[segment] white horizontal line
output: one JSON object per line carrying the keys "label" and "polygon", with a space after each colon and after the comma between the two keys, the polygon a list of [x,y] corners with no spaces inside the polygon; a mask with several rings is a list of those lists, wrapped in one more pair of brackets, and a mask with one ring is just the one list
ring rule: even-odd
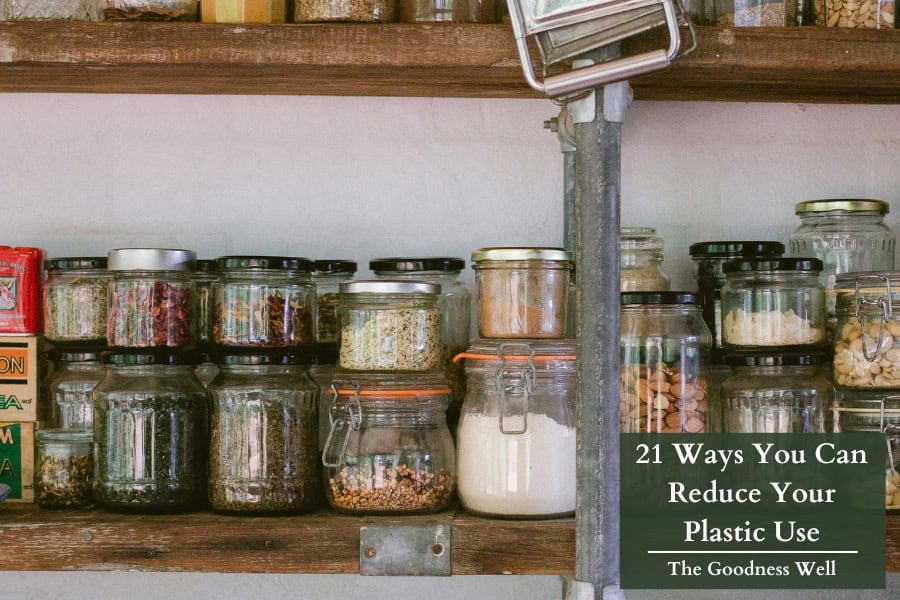
{"label": "white horizontal line", "polygon": [[795,551],[789,550],[710,550],[648,550],[647,554],[858,554],[859,552],[855,550],[797,550]]}

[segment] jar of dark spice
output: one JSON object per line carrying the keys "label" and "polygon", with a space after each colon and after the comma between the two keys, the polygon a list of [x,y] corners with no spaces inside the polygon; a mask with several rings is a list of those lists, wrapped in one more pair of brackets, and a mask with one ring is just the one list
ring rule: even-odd
{"label": "jar of dark spice", "polygon": [[341,283],[351,280],[357,271],[357,263],[349,260],[316,260],[312,279],[316,287],[317,299],[317,313],[316,340],[318,344],[336,344],[338,339],[338,317],[337,312],[339,287]]}
{"label": "jar of dark spice", "polygon": [[170,353],[148,354],[115,353],[104,357],[110,366],[108,375],[94,390],[95,498],[99,504],[112,509],[140,512],[189,510],[203,505],[207,490],[206,463],[208,455],[207,418],[207,392],[193,372],[198,357],[190,353]]}
{"label": "jar of dark spice", "polygon": [[194,283],[191,276],[196,259],[194,252],[186,250],[144,248],[112,249],[108,256],[108,268],[112,273],[107,334],[109,346],[124,348],[143,348],[158,347],[181,348],[194,345]]}
{"label": "jar of dark spice", "polygon": [[92,448],[92,434],[90,430],[70,430],[49,429],[37,431],[35,435],[36,448],[34,476],[35,503],[46,508],[68,508],[89,506],[92,502],[93,465]]}
{"label": "jar of dark spice", "polygon": [[217,360],[221,371],[211,385],[209,487],[209,500],[211,509],[232,512],[275,513],[295,513],[308,512],[316,507],[321,497],[318,445],[317,407],[319,388],[307,375],[307,359],[290,354],[249,354],[245,355],[226,355]]}
{"label": "jar of dark spice", "polygon": [[226,256],[217,259],[220,276],[213,286],[213,299],[214,303],[212,333],[213,342],[220,346],[254,348],[288,348],[311,347],[315,340],[314,326],[316,315],[316,290],[311,278],[314,261],[298,257],[260,256]]}
{"label": "jar of dark spice", "polygon": [[485,23],[495,23],[497,18],[496,2],[493,0],[399,0],[399,21],[405,23],[438,22]]}
{"label": "jar of dark spice", "polygon": [[107,333],[109,280],[106,257],[74,257],[54,259],[46,262],[47,278],[44,284],[44,336],[56,346],[73,345],[105,345]]}
{"label": "jar of dark spice", "polygon": [[49,423],[51,428],[70,429],[92,429],[93,420],[92,391],[106,375],[106,367],[100,363],[100,355],[96,352],[76,352],[61,352],[54,356],[53,373],[47,384],[49,400]]}

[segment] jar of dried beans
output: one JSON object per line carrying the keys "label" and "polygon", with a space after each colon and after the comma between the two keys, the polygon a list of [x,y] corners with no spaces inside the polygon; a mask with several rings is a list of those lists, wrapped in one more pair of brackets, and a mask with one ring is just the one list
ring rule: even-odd
{"label": "jar of dried beans", "polygon": [[389,280],[344,282],[340,286],[339,313],[340,336],[339,343],[339,366],[343,369],[355,371],[424,371],[441,368],[443,353],[441,333],[441,313],[439,302],[441,286],[435,283]]}
{"label": "jar of dried beans", "polygon": [[194,283],[191,276],[196,259],[194,251],[144,248],[112,249],[108,256],[108,268],[112,273],[107,335],[111,347],[132,348],[164,347],[173,348],[188,347],[194,345]]}
{"label": "jar of dried beans", "polygon": [[663,239],[656,235],[656,228],[640,227],[624,228],[620,231],[620,288],[621,292],[632,291],[666,291],[670,289],[669,277],[662,271],[661,266],[663,259]]}
{"label": "jar of dried beans", "polygon": [[316,287],[317,299],[317,315],[316,340],[318,344],[336,344],[338,339],[338,319],[337,312],[339,287],[341,283],[351,280],[357,271],[357,263],[349,260],[316,260],[312,279]]}
{"label": "jar of dried beans", "polygon": [[93,421],[92,391],[105,376],[106,368],[100,362],[100,355],[96,352],[72,352],[62,352],[54,356],[52,377],[47,382],[49,401],[49,422],[51,428],[72,429],[91,429]]}
{"label": "jar of dried beans", "polygon": [[486,338],[562,338],[566,335],[567,317],[567,298],[574,264],[572,254],[563,248],[486,248],[474,251],[472,255],[476,277],[477,305],[479,312],[479,334]]}
{"label": "jar of dried beans", "polygon": [[620,354],[621,360],[620,413],[622,433],[648,432],[653,433],[693,433],[706,432],[708,428],[707,384],[702,369],[711,345],[711,335],[702,317],[700,296],[696,293],[676,292],[635,292],[621,294]]}
{"label": "jar of dried beans", "polygon": [[315,341],[314,326],[316,315],[316,290],[311,278],[314,261],[298,257],[258,256],[227,256],[217,259],[220,275],[213,287],[213,299],[214,303],[212,333],[214,343],[221,346],[264,348],[287,348],[312,347]]}
{"label": "jar of dried beans", "polygon": [[443,382],[442,375],[383,375],[354,377],[345,375],[336,381],[329,411],[331,426],[322,456],[326,480],[326,495],[331,506],[340,512],[360,514],[411,514],[435,512],[449,507],[455,491],[456,467],[454,448],[445,417],[450,390]]}
{"label": "jar of dried beans", "polygon": [[56,346],[75,345],[105,345],[107,333],[109,279],[106,257],[76,257],[49,260],[46,264],[47,278],[44,284],[44,336]]}
{"label": "jar of dried beans", "polygon": [[93,465],[92,448],[92,432],[88,430],[70,430],[48,429],[37,431],[35,435],[35,460],[34,479],[35,502],[40,506],[47,508],[63,508],[84,507],[92,504]]}

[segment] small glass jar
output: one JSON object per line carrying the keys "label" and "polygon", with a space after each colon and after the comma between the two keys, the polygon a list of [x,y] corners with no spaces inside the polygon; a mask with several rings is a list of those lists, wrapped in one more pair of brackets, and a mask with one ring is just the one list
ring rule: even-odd
{"label": "small glass jar", "polygon": [[194,285],[191,275],[196,259],[194,251],[145,248],[112,249],[108,255],[108,268],[112,273],[107,333],[109,346],[123,348],[150,348],[155,347],[182,348],[194,345]]}
{"label": "small glass jar", "polygon": [[383,280],[345,282],[340,285],[339,309],[339,367],[354,371],[423,371],[441,368],[443,357],[441,335],[440,285],[434,283]]}
{"label": "small glass jar", "polygon": [[105,21],[197,21],[200,15],[199,4],[198,0],[105,0],[103,13]]}
{"label": "small glass jar", "polygon": [[211,385],[209,479],[209,504],[213,510],[247,513],[299,513],[311,511],[318,505],[321,496],[319,464],[317,407],[319,388],[307,375],[307,359],[297,355],[269,354],[226,355],[217,361],[221,371]]}
{"label": "small glass jar", "polygon": [[102,11],[103,5],[102,0],[0,0],[0,21],[39,20],[103,21]]}
{"label": "small glass jar", "polygon": [[702,368],[711,347],[711,335],[702,317],[700,296],[696,293],[678,292],[635,292],[621,294],[620,382],[621,386],[620,403],[621,433],[700,433],[708,430],[707,384]]}
{"label": "small glass jar", "polygon": [[660,291],[667,291],[671,288],[668,276],[661,270],[664,243],[662,239],[656,235],[656,228],[635,227],[633,228],[622,228],[620,232],[620,291],[625,292]]}
{"label": "small glass jar", "polygon": [[722,383],[720,394],[723,406],[723,432],[728,433],[825,433],[830,419],[834,397],[832,385],[821,373],[821,365],[828,360],[824,355],[790,354],[774,354],[768,355],[755,353],[744,355],[730,355],[725,359],[734,370],[733,375]]}
{"label": "small glass jar", "polygon": [[564,338],[567,326],[567,300],[574,263],[571,252],[558,248],[483,248],[473,252],[472,259],[476,277],[477,301],[479,316],[479,335],[485,338]]}
{"label": "small glass jar", "polygon": [[383,23],[395,21],[397,12],[397,0],[296,0],[294,4],[294,23],[319,22],[379,22]]}
{"label": "small glass jar", "polygon": [[316,286],[317,304],[316,343],[321,344],[336,344],[338,339],[338,299],[339,287],[341,283],[352,280],[357,271],[357,263],[349,260],[316,260],[312,280]]}
{"label": "small glass jar", "polygon": [[106,375],[106,367],[100,363],[100,355],[96,352],[61,352],[54,357],[53,375],[49,379],[47,385],[49,400],[49,424],[51,428],[68,429],[92,429],[93,418],[92,391]]}
{"label": "small glass jar", "polygon": [[466,510],[478,514],[515,518],[550,518],[566,516],[574,513],[576,498],[576,450],[574,408],[575,388],[575,340],[510,341],[477,339],[466,352],[467,394],[457,431],[460,499]]}
{"label": "small glass jar", "polygon": [[437,22],[487,23],[495,23],[497,18],[496,4],[494,0],[399,0],[399,21],[406,23]]}
{"label": "small glass jar", "polygon": [[297,257],[257,256],[227,256],[217,259],[220,276],[213,285],[213,315],[212,336],[214,344],[230,347],[294,349],[304,347],[311,348],[315,340],[314,325],[316,317],[316,290],[310,276],[314,266],[313,260]]}
{"label": "small glass jar", "polygon": [[286,0],[202,0],[201,5],[201,21],[205,23],[248,23],[281,24],[286,22]]}
{"label": "small glass jar", "polygon": [[896,2],[892,0],[879,0],[875,2],[854,2],[839,0],[825,0],[826,18],[826,26],[831,27],[893,29],[897,26],[896,17]]}
{"label": "small glass jar", "polygon": [[344,375],[336,381],[330,412],[331,427],[322,455],[325,472],[327,498],[332,507],[340,512],[356,514],[419,514],[440,511],[449,506],[455,492],[456,464],[453,443],[445,419],[450,389],[442,383],[442,375],[399,376],[385,374],[353,377]]}
{"label": "small glass jar", "polygon": [[722,290],[722,339],[724,347],[739,348],[803,346],[816,346],[826,343],[825,292],[818,278],[822,268],[822,262],[814,258],[783,258],[779,259],[732,260],[723,266],[727,281]]}
{"label": "small glass jar", "polygon": [[708,327],[713,334],[713,351],[710,357],[712,362],[720,363],[722,358],[721,311],[721,288],[725,285],[726,279],[723,267],[726,262],[737,259],[759,259],[780,258],[786,249],[783,243],[771,241],[717,241],[695,243],[690,246],[689,251],[693,264],[693,271],[703,303],[703,316]]}
{"label": "small glass jar", "polygon": [[94,390],[95,498],[99,504],[112,509],[139,512],[181,511],[202,507],[206,496],[206,465],[208,453],[207,420],[207,392],[194,373],[197,356],[189,353],[128,354],[116,353],[104,357],[110,364],[108,375]]}
{"label": "small glass jar", "polygon": [[35,457],[34,482],[35,502],[40,506],[46,508],[63,508],[84,507],[92,505],[93,464],[92,449],[92,432],[88,430],[70,430],[46,429],[35,432],[36,453]]}
{"label": "small glass jar", "polygon": [[56,346],[75,345],[105,345],[107,332],[109,279],[106,257],[71,257],[46,261],[47,278],[44,284],[44,336]]}

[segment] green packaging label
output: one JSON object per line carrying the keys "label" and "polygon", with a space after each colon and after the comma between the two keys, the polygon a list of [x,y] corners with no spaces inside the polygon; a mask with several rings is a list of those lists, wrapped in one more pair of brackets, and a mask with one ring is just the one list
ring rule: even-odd
{"label": "green packaging label", "polygon": [[22,448],[21,443],[22,439],[21,424],[14,423],[10,424],[0,425],[0,482],[10,486],[11,490],[9,499],[22,499]]}

